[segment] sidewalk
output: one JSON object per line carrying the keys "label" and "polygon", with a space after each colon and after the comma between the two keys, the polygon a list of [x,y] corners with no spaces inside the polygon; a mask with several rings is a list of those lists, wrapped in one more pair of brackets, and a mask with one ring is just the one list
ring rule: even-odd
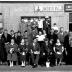
{"label": "sidewalk", "polygon": [[69,66],[64,65],[62,66],[49,67],[49,68],[38,66],[38,68],[32,68],[31,66],[27,66],[24,68],[23,68],[19,66],[15,66],[10,68],[9,66],[0,66],[0,72],[72,72],[72,65],[67,65]]}

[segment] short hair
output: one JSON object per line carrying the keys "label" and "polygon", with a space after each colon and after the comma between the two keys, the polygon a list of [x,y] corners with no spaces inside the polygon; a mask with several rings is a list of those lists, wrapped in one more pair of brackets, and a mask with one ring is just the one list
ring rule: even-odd
{"label": "short hair", "polygon": [[25,30],[24,33],[28,31],[26,30]]}
{"label": "short hair", "polygon": [[18,32],[13,33],[16,34]]}
{"label": "short hair", "polygon": [[63,28],[65,27],[60,27],[60,29]]}
{"label": "short hair", "polygon": [[56,23],[53,24],[56,25]]}
{"label": "short hair", "polygon": [[16,32],[21,34],[21,32],[20,31]]}
{"label": "short hair", "polygon": [[12,30],[9,32],[14,32],[14,30]]}

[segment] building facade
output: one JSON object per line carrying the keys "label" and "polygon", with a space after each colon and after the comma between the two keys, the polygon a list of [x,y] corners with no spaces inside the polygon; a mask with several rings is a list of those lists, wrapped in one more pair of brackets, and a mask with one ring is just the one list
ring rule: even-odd
{"label": "building facade", "polygon": [[[21,22],[21,16],[46,16],[44,17],[49,16],[51,16],[51,25],[53,25],[53,23],[56,23],[58,27],[64,27],[65,30],[69,30],[69,29],[72,25],[71,24],[71,16],[70,18],[71,15],[72,3],[68,2],[70,3],[66,2],[67,3],[63,2],[64,3],[60,2],[61,3],[57,2],[59,3],[55,2],[57,3],[53,2],[55,3],[51,2],[53,3],[49,2],[43,2],[45,3],[41,2],[29,2],[31,3],[27,2],[29,3],[25,2],[16,2],[18,3],[14,2],[13,3],[9,2],[8,3],[6,2],[0,2],[0,13],[2,13],[2,15],[0,15],[0,22],[2,22],[5,30],[6,29],[7,29],[9,33],[12,28],[15,32],[19,30]],[[70,27],[69,26],[70,24]]]}

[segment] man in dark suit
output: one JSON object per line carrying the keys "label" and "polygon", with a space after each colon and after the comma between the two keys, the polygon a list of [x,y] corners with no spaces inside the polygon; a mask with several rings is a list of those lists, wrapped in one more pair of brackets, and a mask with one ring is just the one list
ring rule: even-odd
{"label": "man in dark suit", "polygon": [[3,35],[2,33],[2,38],[4,41],[4,62],[8,61],[7,60],[7,54],[6,50],[5,45],[11,41],[11,35],[7,33],[9,32],[5,29]]}
{"label": "man in dark suit", "polygon": [[64,28],[62,27],[61,26],[60,31],[58,34],[58,37],[61,43],[64,44],[64,36],[65,38]]}
{"label": "man in dark suit", "polygon": [[9,32],[5,29],[3,34],[2,37],[3,38],[5,43],[7,43],[11,41],[11,35],[7,33]]}
{"label": "man in dark suit", "polygon": [[44,18],[46,19],[43,21],[43,30],[45,30],[47,34],[47,37],[50,33],[50,28],[48,18]]}
{"label": "man in dark suit", "polygon": [[58,38],[59,37],[55,34],[54,29],[51,29],[51,32],[49,36],[49,48],[51,52],[50,58],[51,66],[54,66],[55,64],[55,57],[54,53],[53,48]]}

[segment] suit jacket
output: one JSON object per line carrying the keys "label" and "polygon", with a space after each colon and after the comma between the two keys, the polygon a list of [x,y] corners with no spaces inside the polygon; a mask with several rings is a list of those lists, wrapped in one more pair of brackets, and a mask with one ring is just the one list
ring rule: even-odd
{"label": "suit jacket", "polygon": [[25,48],[26,50],[26,45],[25,44],[23,45],[20,44],[19,46],[20,52],[25,52],[26,51]]}
{"label": "suit jacket", "polygon": [[65,43],[64,42],[65,33],[63,33],[63,36],[60,32],[58,35],[58,39],[59,38],[61,43]]}
{"label": "suit jacket", "polygon": [[48,27],[45,20],[43,22],[43,28],[45,31],[47,27]]}
{"label": "suit jacket", "polygon": [[5,45],[7,53],[9,53],[10,49],[13,48],[14,48],[14,52],[15,54],[18,50],[16,49],[18,49],[18,45],[16,44],[12,45],[9,43],[10,44],[6,44],[6,47]]}
{"label": "suit jacket", "polygon": [[7,39],[3,33],[2,38],[4,39],[4,43],[10,42],[11,40],[11,35],[9,34],[7,34]]}
{"label": "suit jacket", "polygon": [[50,34],[49,37],[49,41],[52,40],[53,40],[52,43],[53,47],[54,46],[58,38],[59,37],[55,34],[50,35],[52,34]]}
{"label": "suit jacket", "polygon": [[40,47],[38,43],[36,41],[35,46],[32,45],[33,52],[34,51],[40,51]]}

